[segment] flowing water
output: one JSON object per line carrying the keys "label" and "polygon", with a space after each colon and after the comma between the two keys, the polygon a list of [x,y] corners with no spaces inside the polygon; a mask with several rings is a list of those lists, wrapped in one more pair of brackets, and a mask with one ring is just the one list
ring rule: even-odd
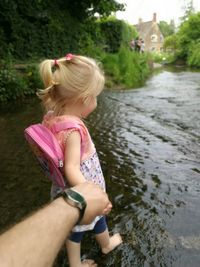
{"label": "flowing water", "polygon": [[[200,105],[200,73],[182,70],[172,71],[166,69],[152,77],[143,88],[118,92],[114,91],[104,92],[100,98],[98,108],[90,117],[87,123],[97,148],[106,180],[107,190],[114,205],[113,211],[108,217],[109,228],[114,232],[120,231],[123,237],[124,243],[118,249],[106,256],[102,256],[91,234],[87,234],[83,242],[83,257],[95,258],[100,267],[155,267],[159,266],[200,267]],[[7,111],[2,110],[0,120],[1,147],[0,158],[1,177],[0,182],[0,224],[1,230],[19,220],[25,215],[48,201],[50,184],[43,176],[28,147],[23,138],[23,129],[28,125],[39,121],[42,113],[39,103],[36,99],[29,99],[23,104],[12,104]],[[66,266],[65,254],[62,250],[54,266]]]}

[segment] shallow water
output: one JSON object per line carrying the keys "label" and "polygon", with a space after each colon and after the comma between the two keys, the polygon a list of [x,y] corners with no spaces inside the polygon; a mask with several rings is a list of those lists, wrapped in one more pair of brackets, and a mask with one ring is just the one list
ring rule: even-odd
{"label": "shallow water", "polygon": [[[132,267],[165,266],[196,267],[200,266],[200,210],[199,206],[200,192],[200,73],[181,70],[175,72],[166,69],[151,78],[143,88],[119,92],[114,91],[104,92],[100,98],[98,108],[90,117],[87,123],[97,148],[106,180],[108,192],[114,204],[114,208],[108,219],[109,229],[115,232],[120,231],[124,240],[124,244],[107,256],[102,256],[99,249],[91,235],[87,235],[83,243],[83,257],[92,257],[98,262],[99,266]],[[50,184],[43,176],[28,147],[23,138],[23,129],[31,123],[38,122],[42,114],[39,102],[35,99],[28,99],[24,104],[18,103],[10,106],[8,111],[2,110],[0,118],[1,147],[0,160],[1,175],[0,182],[0,225],[1,229],[17,221],[29,212],[49,200],[49,192]],[[61,252],[54,266],[66,266],[65,253]]]}

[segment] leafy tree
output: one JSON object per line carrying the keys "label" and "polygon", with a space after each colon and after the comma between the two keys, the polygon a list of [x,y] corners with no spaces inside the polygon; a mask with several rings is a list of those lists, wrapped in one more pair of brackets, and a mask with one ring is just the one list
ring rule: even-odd
{"label": "leafy tree", "polygon": [[61,1],[66,3],[66,6],[69,11],[70,9],[70,14],[73,16],[77,17],[80,19],[93,16],[96,12],[97,13],[101,16],[108,16],[112,13],[110,12],[115,12],[119,10],[124,10],[124,5],[117,2],[118,1],[112,0],[69,0],[65,1],[63,0]]}
{"label": "leafy tree", "polygon": [[198,41],[197,41],[192,44],[191,45],[189,50],[187,62],[189,66],[197,67],[200,68],[200,40]]}
{"label": "leafy tree", "polygon": [[12,54],[15,58],[26,59],[34,56],[45,57],[61,55],[67,51],[78,52],[80,42],[84,40],[84,35],[87,43],[90,37],[86,38],[89,34],[87,30],[91,24],[94,24],[94,15],[97,11],[100,16],[109,15],[112,11],[123,10],[123,5],[118,3],[114,0],[48,0],[32,0],[28,1],[24,0],[0,0],[0,23],[1,27],[0,32],[0,53],[1,58],[5,58],[8,54]]}
{"label": "leafy tree", "polygon": [[179,31],[177,34],[177,40],[178,52],[178,56],[184,59],[187,59],[190,49],[191,45],[192,45],[200,40],[200,26],[199,28],[200,22],[200,11],[199,13],[193,14],[185,21],[181,24]]}
{"label": "leafy tree", "polygon": [[165,21],[160,21],[159,24],[160,29],[164,37],[170,36],[171,35],[175,33],[175,25],[173,20],[171,20],[171,22],[169,24]]}
{"label": "leafy tree", "polygon": [[114,17],[110,17],[103,19],[102,19],[98,21],[101,31],[101,33],[103,37],[103,45],[104,49],[108,52],[115,53],[119,51],[121,45],[126,46],[124,47],[129,48],[130,44],[130,40],[133,38],[136,38],[137,34],[135,28],[122,20],[118,20]]}
{"label": "leafy tree", "polygon": [[176,52],[177,46],[177,35],[175,34],[168,36],[165,38],[164,44],[163,46],[164,50],[174,52]]}
{"label": "leafy tree", "polygon": [[189,0],[189,2],[187,2],[185,6],[183,6],[184,15],[180,18],[181,23],[182,22],[186,21],[189,17],[191,15],[195,13],[194,5],[193,4],[193,0]]}

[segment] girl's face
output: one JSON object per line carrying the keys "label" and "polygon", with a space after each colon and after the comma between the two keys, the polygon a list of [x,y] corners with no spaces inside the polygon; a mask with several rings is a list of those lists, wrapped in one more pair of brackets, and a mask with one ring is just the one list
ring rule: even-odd
{"label": "girl's face", "polygon": [[97,97],[90,97],[86,103],[83,103],[83,107],[82,116],[84,118],[86,118],[94,111],[97,106]]}

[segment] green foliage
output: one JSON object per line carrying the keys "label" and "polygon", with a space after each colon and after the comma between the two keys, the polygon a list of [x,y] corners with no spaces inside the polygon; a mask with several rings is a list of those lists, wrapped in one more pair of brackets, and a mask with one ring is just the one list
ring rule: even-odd
{"label": "green foliage", "polygon": [[119,63],[118,54],[116,54],[106,53],[104,57],[102,58],[102,62],[104,66],[104,70],[106,73],[108,75],[119,78],[120,76],[119,67]]}
{"label": "green foliage", "polygon": [[130,40],[131,40],[136,38],[138,33],[137,32],[135,28],[133,28],[135,27],[131,25],[127,23],[126,23],[123,21],[121,21],[121,34],[122,32],[121,39],[121,45],[127,48],[130,48]]}
{"label": "green foliage", "polygon": [[169,52],[170,53],[166,52],[162,52],[158,53],[151,53],[151,54],[153,61],[153,62],[163,64],[167,64],[165,63],[169,64],[174,62],[175,60],[175,55],[173,53]]}
{"label": "green foliage", "polygon": [[128,48],[131,39],[135,38],[137,34],[135,28],[132,26],[124,22],[125,21],[117,20],[116,18],[110,17],[110,18],[102,20],[99,21],[100,28],[103,38],[103,46],[106,52],[113,53],[114,53],[118,52],[121,46],[122,45]]}
{"label": "green foliage", "polygon": [[[93,14],[97,13],[102,16],[107,17],[112,13],[110,12],[115,12],[121,10],[121,11],[125,10],[124,8],[124,4],[118,3],[118,1],[112,0],[103,0],[99,1],[93,0],[85,0],[81,2],[87,2],[87,10],[88,8],[89,1],[91,3],[89,7],[93,6],[92,7],[90,10],[90,15],[95,15]],[[80,4],[80,1],[78,0],[76,0],[78,4],[79,6]],[[74,2],[74,0],[73,0],[73,4]]]}
{"label": "green foliage", "polygon": [[[102,62],[106,77],[106,87],[109,88],[119,86],[122,88],[134,88],[142,85],[150,73],[150,69],[148,63],[148,54],[141,54],[133,52],[126,48],[122,46],[119,52],[114,54],[108,53],[103,52],[99,50],[99,54],[97,53],[93,56]],[[38,70],[38,66],[34,64],[28,65],[23,65],[23,64],[16,66],[18,70],[17,70],[12,67],[15,65],[2,62],[0,68],[0,102],[6,102],[10,100],[14,100],[18,98],[22,98],[26,96],[35,94],[36,90],[43,87],[40,79]]]}
{"label": "green foliage", "polygon": [[[58,1],[40,0],[29,1],[21,0],[2,0],[0,3],[0,22],[1,26],[0,33],[0,48],[1,58],[6,58],[8,53],[7,47],[12,47],[12,50],[9,50],[16,59],[28,59],[32,57],[56,57],[69,52],[79,53],[79,44],[84,41],[83,35],[89,36],[85,26],[86,22],[89,20],[91,26],[94,21],[93,13],[97,12],[101,15],[109,15],[112,11],[123,10],[123,5],[118,3],[114,0],[105,1],[87,0],[80,1],[78,0],[56,0]],[[86,37],[86,47],[88,40],[89,37]]]}
{"label": "green foliage", "polygon": [[[104,17],[111,14],[112,11],[122,10],[124,6],[113,0],[104,0],[100,1],[92,0],[59,0],[55,1],[45,0],[36,0],[32,1],[18,0],[2,0],[0,3],[0,21],[1,25],[0,34],[0,51],[1,59],[5,59],[0,65],[0,102],[4,102],[29,95],[34,94],[37,89],[42,87],[37,67],[33,64],[23,64],[15,66],[14,61],[30,62],[39,61],[44,58],[57,58],[69,52],[77,54],[83,54],[97,59],[103,62],[106,75],[112,78],[107,83],[111,86],[119,83],[129,87],[134,87],[142,83],[147,75],[148,69],[146,55],[135,54],[129,50],[129,41],[137,36],[136,30],[130,25],[113,17]],[[99,20],[93,16],[97,11],[99,15]]]}
{"label": "green foliage", "polygon": [[197,42],[192,44],[190,47],[188,58],[188,65],[193,67],[197,67],[200,68],[200,40]]}
{"label": "green foliage", "polygon": [[172,22],[168,24],[166,21],[160,21],[159,24],[158,24],[161,31],[164,37],[170,36],[171,35],[175,33],[175,25],[173,21],[170,21]]}
{"label": "green foliage", "polygon": [[[42,88],[42,83],[40,78],[39,75],[38,67],[37,66],[32,64],[27,66],[21,65],[16,66],[7,62],[3,61],[1,61],[0,68],[0,103],[3,102],[7,102],[11,100],[15,100],[19,98],[23,98],[26,96],[35,94],[36,90],[40,88]],[[21,69],[17,70],[16,71],[16,67]]]}
{"label": "green foliage", "polygon": [[142,85],[147,77],[150,71],[149,69],[147,57],[148,54],[140,54],[136,52],[133,52],[129,50],[122,46],[120,49],[119,54],[119,64],[121,79],[124,84],[128,87],[137,87]]}
{"label": "green foliage", "polygon": [[26,82],[21,75],[9,66],[3,62],[1,63],[0,76],[0,102],[6,102],[9,100],[15,100],[15,99],[23,97],[26,94],[27,90],[27,84]]}
{"label": "green foliage", "polygon": [[190,46],[194,44],[192,43],[200,39],[200,26],[199,28],[200,22],[200,12],[190,16],[189,19],[181,24],[179,31],[177,34],[177,40],[178,52],[177,50],[178,57],[182,58],[186,60],[187,60],[188,55],[190,50]]}
{"label": "green foliage", "polygon": [[[95,0],[65,0],[65,5],[68,10],[69,10],[72,17],[76,17],[82,21],[89,17],[93,17],[95,13],[97,13],[101,16],[107,17],[112,13],[110,12],[115,12],[119,10],[124,10],[124,4],[121,4],[114,0],[103,0],[99,1]],[[59,1],[62,2],[61,0]]]}
{"label": "green foliage", "polygon": [[41,79],[39,75],[39,72],[38,65],[32,64],[33,65],[28,65],[26,69],[23,77],[26,81],[28,86],[27,85],[28,91],[27,89],[25,95],[29,94],[28,95],[34,94],[37,90],[42,88],[43,86]]}
{"label": "green foliage", "polygon": [[163,46],[164,50],[169,50],[167,51],[175,52],[177,48],[177,35],[175,34],[172,35],[165,38]]}
{"label": "green foliage", "polygon": [[100,57],[103,52],[103,42],[102,40],[103,38],[100,30],[99,23],[98,23],[94,20],[92,24],[91,21],[87,21],[83,24],[81,29],[79,38],[78,43],[78,53],[92,57],[96,58],[97,59]]}
{"label": "green foliage", "polygon": [[184,15],[180,18],[181,22],[182,22],[186,21],[191,15],[195,13],[195,10],[193,4],[193,0],[189,0],[189,1],[187,0],[184,6],[183,5]]}
{"label": "green foliage", "polygon": [[153,61],[153,62],[157,63],[161,63],[166,59],[164,55],[162,54],[164,53],[153,52],[151,53]]}
{"label": "green foliage", "polygon": [[105,84],[109,87],[110,86],[114,86],[120,83],[123,87],[130,88],[134,88],[142,85],[148,76],[150,72],[150,69],[148,63],[148,59],[149,55],[147,54],[141,54],[134,52],[133,52],[126,48],[122,46],[119,51],[119,53],[111,54],[106,54],[102,61],[105,71],[109,78],[109,84]]}

